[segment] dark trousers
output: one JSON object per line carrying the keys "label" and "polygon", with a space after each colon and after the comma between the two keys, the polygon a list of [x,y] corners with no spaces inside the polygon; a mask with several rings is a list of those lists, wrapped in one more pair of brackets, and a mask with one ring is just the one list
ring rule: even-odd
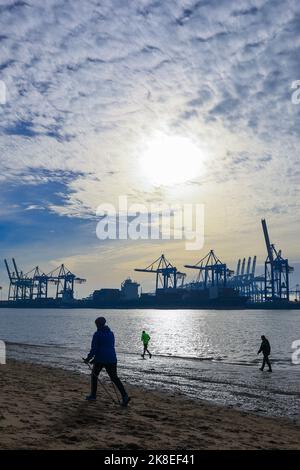
{"label": "dark trousers", "polygon": [[149,343],[145,344],[144,345],[143,357],[146,353],[147,351],[150,357],[151,354],[148,349],[148,344]]}
{"label": "dark trousers", "polygon": [[117,375],[117,363],[111,364],[96,363],[98,362],[94,363],[91,378],[91,395],[95,397],[96,397],[98,381],[98,377],[103,367],[105,368],[112,382],[115,384],[119,391],[122,397],[126,396],[127,395],[123,385]]}
{"label": "dark trousers", "polygon": [[263,355],[263,361],[261,369],[263,370],[266,364],[268,365],[270,371],[271,369],[272,371],[271,364],[269,359],[269,355]]}

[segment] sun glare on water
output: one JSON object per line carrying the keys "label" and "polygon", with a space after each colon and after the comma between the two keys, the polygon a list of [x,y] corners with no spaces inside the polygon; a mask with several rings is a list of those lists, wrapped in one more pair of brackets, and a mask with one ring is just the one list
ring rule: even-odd
{"label": "sun glare on water", "polygon": [[154,138],[146,144],[144,152],[142,152],[140,159],[141,173],[144,178],[154,184],[161,185],[172,185],[185,182],[203,174],[204,168],[204,154],[203,150],[186,137],[162,135]]}

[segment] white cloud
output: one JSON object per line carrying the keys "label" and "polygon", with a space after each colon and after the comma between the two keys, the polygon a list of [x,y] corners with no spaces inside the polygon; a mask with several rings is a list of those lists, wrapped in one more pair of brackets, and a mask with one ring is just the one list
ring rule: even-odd
{"label": "white cloud", "polygon": [[42,206],[36,205],[30,205],[25,208],[26,211],[35,210],[44,210],[46,209]]}
{"label": "white cloud", "polygon": [[[297,1],[242,0],[237,3],[223,0],[154,2],[149,0],[126,2],[119,0],[88,1],[44,0],[21,2],[10,0],[1,5],[1,29],[0,78],[7,86],[8,103],[0,108],[2,178],[15,179],[18,174],[30,185],[46,177],[38,173],[43,169],[53,172],[74,172],[74,178],[67,181],[69,191],[61,205],[54,203],[48,207],[59,214],[75,217],[90,217],[101,202],[115,202],[119,194],[125,194],[139,202],[160,198],[176,200],[179,194],[207,204],[207,208],[222,206],[235,211],[235,217],[228,227],[250,223],[253,217],[259,218],[264,208],[286,227],[299,211],[299,142],[300,108],[290,103],[291,82],[300,78],[299,57],[299,18]],[[160,194],[137,174],[137,161],[142,144],[152,133],[165,128],[171,133],[187,136],[207,146],[213,156],[208,163],[205,178],[200,178],[184,190],[179,186],[175,194],[162,189]]]}

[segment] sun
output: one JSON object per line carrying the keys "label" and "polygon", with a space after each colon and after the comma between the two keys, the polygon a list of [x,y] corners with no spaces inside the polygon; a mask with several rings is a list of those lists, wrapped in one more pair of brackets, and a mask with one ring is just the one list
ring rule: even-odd
{"label": "sun", "polygon": [[205,157],[203,149],[197,146],[193,141],[186,137],[178,136],[158,135],[147,142],[144,150],[140,156],[140,167],[142,176],[155,185],[172,185],[182,183],[195,178],[203,174],[204,170],[204,163]]}

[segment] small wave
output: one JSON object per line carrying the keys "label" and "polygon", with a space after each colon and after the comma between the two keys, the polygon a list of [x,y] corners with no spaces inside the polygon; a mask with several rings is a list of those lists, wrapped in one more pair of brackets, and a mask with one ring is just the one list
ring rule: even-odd
{"label": "small wave", "polygon": [[[184,356],[168,354],[162,354],[152,353],[153,357],[159,358],[170,359],[188,360],[191,361],[208,361],[219,360],[219,358],[209,357],[189,356]],[[122,351],[118,351],[120,355],[121,354],[137,356],[140,356],[141,353],[133,352]]]}
{"label": "small wave", "polygon": [[155,357],[158,357],[170,359],[176,359],[194,361],[209,361],[218,360],[218,358],[210,357],[189,356],[172,355],[156,354],[155,354]]}
{"label": "small wave", "polygon": [[23,343],[17,342],[5,341],[6,345],[11,346],[15,346],[27,348],[51,348],[68,349],[72,349],[68,346],[65,346],[53,343],[48,343],[50,344],[45,343],[43,344]]}
{"label": "small wave", "polygon": [[[245,366],[247,367],[256,366],[262,362],[262,358],[248,359],[236,359],[228,360],[228,356],[209,356],[205,357],[193,356],[175,355],[169,354],[157,354],[153,353],[153,357],[172,360],[173,359],[185,361],[191,361],[200,362],[205,361],[235,366]],[[287,359],[271,359],[271,364],[286,365],[291,365],[291,361],[288,357]],[[119,354],[123,354],[133,356],[140,356],[140,353],[135,352],[119,351]]]}

